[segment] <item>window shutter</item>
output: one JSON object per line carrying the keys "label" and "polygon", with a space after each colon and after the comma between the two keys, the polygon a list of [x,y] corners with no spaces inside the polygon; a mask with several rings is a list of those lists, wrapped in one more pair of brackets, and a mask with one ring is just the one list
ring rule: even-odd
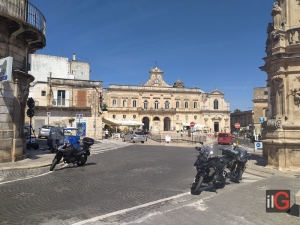
{"label": "window shutter", "polygon": [[57,106],[57,90],[54,90],[53,93],[53,103],[52,101],[53,106]]}
{"label": "window shutter", "polygon": [[69,107],[69,91],[65,91],[65,106],[68,107]]}

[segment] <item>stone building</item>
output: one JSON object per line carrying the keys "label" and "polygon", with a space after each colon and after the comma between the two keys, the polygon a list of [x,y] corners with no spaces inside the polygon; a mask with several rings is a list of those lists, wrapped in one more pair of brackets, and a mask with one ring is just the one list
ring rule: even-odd
{"label": "stone building", "polygon": [[26,0],[1,0],[0,5],[0,90],[0,162],[16,161],[26,157],[25,140],[23,137],[26,100],[27,100],[29,85],[35,78],[28,73],[28,54],[34,53],[36,50],[41,49],[46,45],[46,21],[44,16],[36,7]]}
{"label": "stone building", "polygon": [[264,58],[265,64],[260,68],[267,73],[267,84],[270,92],[269,107],[270,107],[268,120],[263,125],[263,156],[268,160],[268,164],[275,167],[284,169],[287,168],[291,169],[295,167],[300,167],[300,101],[300,41],[299,37],[300,33],[300,0],[279,0],[274,3],[272,11],[273,23],[269,23],[267,31],[268,35],[266,43],[266,57]]}
{"label": "stone building", "polygon": [[[246,111],[236,112],[230,113],[230,122],[231,132],[235,132],[239,133],[241,131],[247,131],[252,134],[253,134],[254,127],[253,122],[254,114],[253,110],[248,110]],[[235,128],[235,124],[238,123],[240,124],[240,128]]]}
{"label": "stone building", "polygon": [[253,117],[253,121],[255,130],[255,134],[261,134],[262,132],[262,122],[267,121],[268,117],[268,87],[256,87],[258,88],[254,88],[254,97],[253,101],[254,105],[253,110],[254,112]]}
{"label": "stone building", "polygon": [[190,121],[196,123],[196,129],[208,132],[230,131],[230,111],[229,102],[224,101],[224,93],[218,90],[214,90],[206,94],[198,88],[189,88],[185,87],[183,82],[178,79],[172,86],[166,83],[163,78],[163,71],[157,67],[150,69],[150,77],[146,83],[139,85],[117,85],[113,84],[103,90],[103,104],[106,105],[107,111],[104,115],[105,120],[113,119],[118,120],[131,120],[145,123],[143,128],[152,132],[169,131],[178,131],[183,129],[189,129]]}
{"label": "stone building", "polygon": [[[90,81],[90,64],[86,62],[78,62],[74,53],[72,60],[68,62],[68,58],[46,55],[33,54],[31,57],[31,69],[30,73],[36,76],[37,79],[33,82],[31,84],[29,96],[34,99],[36,104],[34,108],[35,114],[32,120],[33,126],[37,134],[41,126],[45,125],[77,127],[82,125],[85,132],[81,135],[97,138],[101,138],[102,128],[102,110],[100,106],[100,97],[102,90],[102,81]],[[28,123],[30,118],[25,118]],[[76,115],[81,117],[76,117]]]}

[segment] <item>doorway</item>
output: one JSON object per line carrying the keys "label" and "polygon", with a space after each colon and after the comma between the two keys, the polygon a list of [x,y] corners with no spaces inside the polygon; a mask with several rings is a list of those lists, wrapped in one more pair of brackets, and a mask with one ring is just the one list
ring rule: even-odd
{"label": "doorway", "polygon": [[219,122],[214,122],[214,132],[219,132]]}
{"label": "doorway", "polygon": [[159,127],[160,121],[159,117],[154,117],[153,121],[154,123],[154,128],[153,126],[154,131],[159,131]]}
{"label": "doorway", "polygon": [[164,118],[164,131],[170,131],[171,123],[171,121],[169,117],[165,117],[167,118]]}
{"label": "doorway", "polygon": [[144,117],[142,120],[142,123],[144,123],[143,130],[148,131],[149,131],[149,118],[148,117]]}

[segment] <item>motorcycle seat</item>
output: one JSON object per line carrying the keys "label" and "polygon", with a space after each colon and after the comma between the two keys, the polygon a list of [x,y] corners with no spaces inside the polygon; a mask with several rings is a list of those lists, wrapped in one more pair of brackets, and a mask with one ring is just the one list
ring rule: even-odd
{"label": "motorcycle seat", "polygon": [[83,151],[84,147],[83,149],[83,146],[79,145],[76,149],[75,147],[75,153],[79,153],[79,152]]}

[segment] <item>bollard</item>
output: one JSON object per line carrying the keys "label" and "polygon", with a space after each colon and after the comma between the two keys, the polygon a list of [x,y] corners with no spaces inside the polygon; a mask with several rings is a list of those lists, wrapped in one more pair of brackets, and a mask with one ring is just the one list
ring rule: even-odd
{"label": "bollard", "polygon": [[238,146],[238,140],[236,140],[236,146]]}

